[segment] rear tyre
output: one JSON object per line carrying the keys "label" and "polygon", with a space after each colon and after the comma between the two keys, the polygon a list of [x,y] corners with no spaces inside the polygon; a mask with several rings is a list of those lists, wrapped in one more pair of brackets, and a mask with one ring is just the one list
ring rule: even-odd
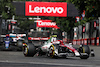
{"label": "rear tyre", "polygon": [[[83,45],[83,46],[79,48],[80,56],[81,59],[88,59],[90,54],[90,49],[88,45]],[[88,55],[82,55],[82,53],[85,54],[86,53]]]}
{"label": "rear tyre", "polygon": [[36,50],[35,46],[31,43],[29,43],[24,46],[23,47],[23,54],[27,57],[32,57],[36,54]]}

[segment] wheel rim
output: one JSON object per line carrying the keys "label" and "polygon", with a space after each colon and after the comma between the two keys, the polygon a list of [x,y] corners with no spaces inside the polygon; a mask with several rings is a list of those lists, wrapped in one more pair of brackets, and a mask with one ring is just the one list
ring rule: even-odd
{"label": "wheel rim", "polygon": [[24,52],[23,50],[24,55],[27,55],[28,53],[28,47],[26,46],[24,46]]}
{"label": "wheel rim", "polygon": [[54,53],[54,49],[55,49],[53,45],[52,44],[49,51],[50,57],[54,57],[55,51]]}

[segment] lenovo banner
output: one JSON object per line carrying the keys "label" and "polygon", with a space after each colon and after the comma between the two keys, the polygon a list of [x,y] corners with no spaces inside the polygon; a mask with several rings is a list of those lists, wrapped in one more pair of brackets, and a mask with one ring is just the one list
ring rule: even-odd
{"label": "lenovo banner", "polygon": [[53,16],[62,17],[66,17],[67,15],[67,3],[61,2],[57,3],[59,2],[26,2],[25,5],[25,16]]}
{"label": "lenovo banner", "polygon": [[37,20],[37,27],[47,27],[59,29],[59,28],[54,21],[53,23],[52,20]]}

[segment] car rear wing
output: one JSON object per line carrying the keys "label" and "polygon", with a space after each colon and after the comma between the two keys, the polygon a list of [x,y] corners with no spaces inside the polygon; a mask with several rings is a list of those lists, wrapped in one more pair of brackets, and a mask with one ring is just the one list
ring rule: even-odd
{"label": "car rear wing", "polygon": [[50,39],[50,37],[28,37],[28,40],[46,40]]}

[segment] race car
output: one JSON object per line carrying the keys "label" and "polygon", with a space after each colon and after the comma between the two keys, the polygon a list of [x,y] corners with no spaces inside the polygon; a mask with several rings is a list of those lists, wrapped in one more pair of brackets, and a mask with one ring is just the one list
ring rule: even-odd
{"label": "race car", "polygon": [[24,40],[23,36],[24,37],[27,35],[25,34],[10,34],[12,33],[8,34],[2,35],[0,37],[0,50],[22,50],[22,45],[23,47],[22,42]]}
{"label": "race car", "polygon": [[23,51],[25,56],[34,56],[35,54],[35,53],[39,52],[40,48],[43,44],[44,42],[48,41],[50,37],[48,36],[50,36],[50,32],[48,31],[32,31],[34,32],[29,32],[29,33],[26,38],[23,42]]}
{"label": "race car", "polygon": [[89,46],[87,45],[80,45],[80,47],[78,48],[74,48],[70,43],[68,44],[65,43],[61,40],[57,40],[57,35],[52,35],[49,40],[39,47],[35,47],[33,43],[32,45],[31,41],[30,43],[28,42],[23,44],[23,52],[26,57],[29,56],[27,57],[31,56],[32,57],[37,53],[40,55],[47,55],[49,57],[56,58],[61,57],[65,57],[66,58],[71,56],[72,57],[80,57],[82,59],[88,59],[90,56],[90,53],[92,53],[91,55],[94,56],[94,52],[93,51],[91,52]]}
{"label": "race car", "polygon": [[85,45],[80,45],[80,47],[76,49],[77,48],[72,47],[72,45],[70,44],[65,44],[61,41],[57,40],[60,42],[58,43],[52,44],[49,49],[48,56],[53,57],[51,58],[65,57],[65,58],[70,57],[80,57],[81,59],[85,59],[89,58],[90,53],[90,49],[89,46]]}

